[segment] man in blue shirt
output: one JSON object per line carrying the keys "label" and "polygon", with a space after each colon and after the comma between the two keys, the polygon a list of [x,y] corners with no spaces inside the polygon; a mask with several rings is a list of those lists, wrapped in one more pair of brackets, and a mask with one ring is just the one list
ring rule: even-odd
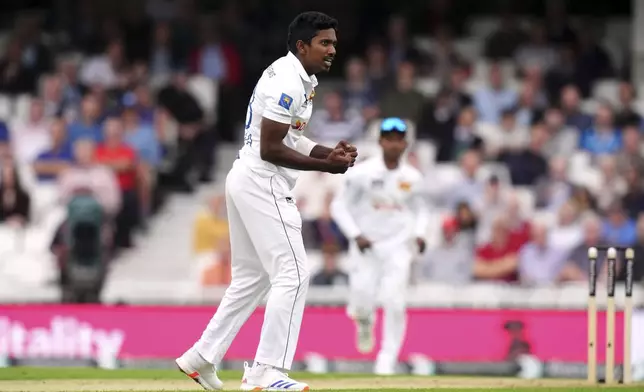
{"label": "man in blue shirt", "polygon": [[80,118],[76,121],[69,125],[69,144],[72,145],[79,139],[90,139],[99,144],[103,140],[101,119],[101,111],[99,103],[96,97],[90,94],[89,94],[84,97],[82,102]]}
{"label": "man in blue shirt", "polygon": [[51,126],[52,145],[50,149],[40,154],[34,162],[34,169],[39,181],[47,182],[56,180],[58,175],[64,170],[68,168],[73,161],[72,149],[67,139],[67,131],[65,121],[61,119],[56,119]]}

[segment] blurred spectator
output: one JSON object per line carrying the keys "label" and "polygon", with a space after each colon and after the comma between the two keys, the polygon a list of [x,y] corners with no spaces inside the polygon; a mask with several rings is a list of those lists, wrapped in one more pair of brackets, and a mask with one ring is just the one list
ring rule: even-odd
{"label": "blurred spectator", "polygon": [[629,125],[639,127],[642,122],[642,116],[633,108],[636,92],[632,84],[626,81],[621,81],[619,87],[619,95],[620,105],[615,116],[615,123],[618,128],[623,128]]}
{"label": "blurred spectator", "polygon": [[117,248],[129,248],[133,246],[132,231],[139,222],[140,218],[140,207],[136,190],[137,186],[137,156],[135,151],[124,142],[124,130],[122,121],[117,118],[110,118],[105,122],[104,131],[104,142],[96,148],[96,161],[112,170],[117,178],[122,202],[120,210],[116,217],[116,226],[114,243]]}
{"label": "blurred spectator", "polygon": [[518,259],[517,254],[518,248],[517,244],[513,243],[509,232],[508,223],[503,217],[498,217],[492,225],[491,238],[490,242],[477,249],[473,269],[473,275],[476,280],[484,280],[514,282],[518,279],[517,271],[518,267]]}
{"label": "blurred spectator", "polygon": [[461,233],[457,218],[450,218],[444,220],[441,225],[442,239],[440,245],[436,248],[428,250],[419,261],[420,274],[424,280],[449,284],[468,283],[472,281],[472,275],[474,256],[474,244],[471,237],[465,233]]}
{"label": "blurred spectator", "polygon": [[564,115],[560,108],[556,106],[552,106],[545,110],[543,118],[543,123],[549,134],[548,142],[544,148],[544,154],[547,158],[560,157],[570,157],[576,151],[579,144],[579,131],[573,127],[566,124]]}
{"label": "blurred spectator", "polygon": [[528,40],[527,34],[523,31],[519,25],[519,19],[514,15],[506,11],[501,16],[499,29],[486,38],[484,52],[486,57],[494,60],[505,59],[509,59],[513,57],[518,47]]}
{"label": "blurred spectator", "polygon": [[303,223],[302,228],[303,237],[306,245],[312,248],[321,248],[326,244],[330,244],[344,248],[343,236],[335,223],[331,218],[330,213],[330,204],[334,195],[339,189],[341,185],[342,177],[319,172],[314,172],[303,172],[300,176],[293,190],[297,204],[300,210]]}
{"label": "blurred spectator", "polygon": [[566,10],[566,2],[554,1],[545,1],[546,9],[546,25],[548,41],[553,44],[562,45],[572,44],[577,42],[577,35],[569,22]]}
{"label": "blurred spectator", "polygon": [[347,109],[352,110],[356,110],[364,115],[366,122],[375,119],[379,113],[379,109],[377,105],[377,92],[367,74],[366,65],[362,59],[358,57],[353,57],[347,61],[345,72],[345,82],[342,91],[342,95]]}
{"label": "blurred spectator", "polygon": [[439,80],[445,80],[449,78],[453,68],[457,66],[463,62],[460,55],[456,51],[452,40],[451,31],[445,27],[439,27],[437,31],[430,61],[430,75]]}
{"label": "blurred spectator", "polygon": [[598,162],[598,166],[600,173],[600,181],[597,188],[595,190],[595,195],[597,202],[597,207],[602,211],[606,210],[608,207],[616,201],[620,200],[627,190],[627,184],[621,175],[617,170],[617,165],[615,156],[606,155],[599,158]]}
{"label": "blurred spectator", "polygon": [[573,192],[571,200],[577,207],[581,214],[585,214],[590,212],[594,213],[597,209],[597,201],[588,188],[581,186],[574,186]]}
{"label": "blurred spectator", "polygon": [[558,65],[545,73],[544,82],[544,86],[549,100],[553,103],[560,103],[560,97],[562,89],[567,86],[574,86],[577,79],[577,61],[575,49],[572,44],[568,44],[562,46],[557,49],[559,61]]}
{"label": "blurred spectator", "polygon": [[580,131],[584,131],[592,126],[593,118],[589,115],[582,112],[580,104],[580,96],[579,89],[573,85],[567,85],[562,88],[560,95],[561,105],[562,110],[565,117],[565,121],[566,125],[574,127]]}
{"label": "blurred spectator", "polygon": [[633,166],[625,170],[625,179],[627,187],[627,190],[622,199],[622,203],[626,213],[632,219],[637,219],[644,211],[644,186],[642,178],[640,174]]}
{"label": "blurred spectator", "polygon": [[[389,69],[393,72],[400,72],[401,66],[405,63],[410,63],[417,67],[421,59],[421,55],[413,46],[410,38],[408,34],[407,23],[406,19],[401,15],[390,16],[387,28],[387,58],[389,62]],[[395,115],[384,115],[384,117],[397,116]]]}
{"label": "blurred spectator", "polygon": [[201,74],[209,78],[219,81],[223,84],[238,85],[241,80],[241,65],[239,55],[237,49],[232,45],[222,40],[221,35],[216,26],[211,23],[202,23],[201,30],[201,44],[190,55],[189,66],[190,72]]}
{"label": "blurred spectator", "polygon": [[136,86],[131,94],[124,95],[124,99],[125,106],[129,106],[137,112],[140,122],[141,122],[150,126],[155,126],[156,114],[157,110],[152,99],[151,94],[150,87],[143,83],[141,83]]}
{"label": "blurred spectator", "polygon": [[229,233],[226,215],[225,197],[222,195],[218,195],[209,199],[206,208],[199,212],[196,218],[193,229],[193,253],[195,257],[200,275],[201,284],[205,286],[225,286],[229,284],[231,275]]}
{"label": "blurred spectator", "polygon": [[450,107],[452,111],[452,115],[456,115],[461,110],[465,107],[471,106],[473,103],[473,99],[470,93],[466,91],[465,83],[469,76],[469,71],[464,63],[454,64],[451,70],[447,83],[444,83],[443,89],[446,89],[449,97]]}
{"label": "blurred spectator", "polygon": [[188,179],[188,174],[197,164],[198,153],[204,146],[199,147],[197,137],[203,127],[202,123],[204,115],[203,110],[192,93],[187,90],[187,75],[182,71],[177,71],[173,76],[172,83],[159,91],[157,103],[172,116],[179,126],[179,131],[177,143],[177,156],[171,177],[172,181],[178,190],[187,191],[192,191],[193,188]]}
{"label": "blurred spectator", "polygon": [[576,74],[577,84],[583,97],[589,97],[591,93],[593,84],[598,80],[602,78],[608,78],[614,75],[614,72],[609,55],[601,46],[597,40],[595,28],[588,26],[582,26],[578,38],[578,57]]}
{"label": "blurred spectator", "polygon": [[73,146],[74,150],[75,165],[62,173],[59,177],[60,188],[63,202],[66,205],[76,194],[89,194],[98,200],[107,215],[111,217],[115,216],[119,209],[121,204],[121,198],[119,190],[118,181],[113,172],[107,167],[101,164],[97,164],[94,158],[95,148],[94,142],[88,139],[77,141]]}
{"label": "blurred spectator", "polygon": [[556,283],[566,259],[568,252],[557,247],[549,241],[549,234],[546,225],[540,223],[532,224],[531,238],[530,241],[520,249],[518,258],[519,260],[519,277],[522,284],[532,286],[537,286],[552,285]]}
{"label": "blurred spectator", "polygon": [[459,202],[454,210],[456,211],[455,216],[459,230],[459,234],[467,238],[469,242],[474,243],[475,239],[476,233],[479,227],[479,218],[471,207],[467,202]]}
{"label": "blurred spectator", "polygon": [[635,222],[627,216],[620,202],[615,202],[608,208],[602,231],[602,237],[606,240],[608,244],[619,246],[629,246],[633,245],[636,239],[636,229]]}
{"label": "blurred spectator", "polygon": [[495,63],[490,66],[489,73],[489,87],[485,87],[477,90],[473,97],[480,121],[488,123],[498,124],[503,110],[514,107],[518,101],[517,93],[513,90],[504,86],[502,71],[500,63]]}
{"label": "blurred spectator", "polygon": [[550,232],[549,243],[556,248],[564,251],[569,252],[576,248],[583,240],[583,229],[581,225],[580,214],[575,204],[569,201],[563,204],[558,211],[557,219]]}
{"label": "blurred spectator", "polygon": [[311,280],[311,284],[315,286],[344,286],[348,285],[349,276],[339,268],[338,263],[339,249],[334,244],[327,244],[322,247],[322,270],[314,275]]}
{"label": "blurred spectator", "polygon": [[474,207],[480,222],[477,234],[477,242],[481,243],[489,241],[491,228],[492,224],[497,217],[506,214],[510,195],[507,189],[501,185],[498,176],[492,175],[487,182],[482,197],[475,201]]}
{"label": "blurred spectator", "polygon": [[[640,215],[637,221],[636,226],[636,230],[637,236],[636,241],[633,247],[635,255],[633,269],[633,281],[644,285],[644,215]],[[620,272],[618,275],[618,280],[624,282],[626,277],[625,274],[625,268],[619,268]]]}
{"label": "blurred spectator", "polygon": [[87,89],[86,87],[80,83],[78,76],[78,61],[68,57],[61,56],[58,65],[58,75],[60,78],[62,85],[62,100],[63,114],[68,121],[73,121],[77,119],[80,114],[81,103],[83,96]]}
{"label": "blurred spectator", "polygon": [[4,56],[0,60],[0,93],[11,95],[17,95],[27,93],[33,94],[36,89],[36,76],[32,70],[25,66],[22,59],[23,53],[23,48],[20,41],[14,39],[8,43]]}
{"label": "blurred spectator", "polygon": [[613,110],[607,102],[603,102],[598,107],[596,112],[594,124],[582,133],[580,141],[580,148],[589,152],[594,155],[613,154],[619,151],[622,146],[621,136],[614,124]]}
{"label": "blurred spectator", "polygon": [[530,138],[529,128],[523,125],[517,124],[516,113],[515,109],[506,109],[502,111],[500,124],[497,126],[480,126],[478,132],[484,141],[486,153],[486,156],[493,159],[497,158],[500,154],[521,151],[529,144]]}
{"label": "blurred spectator", "polygon": [[35,77],[44,73],[52,70],[53,66],[52,54],[49,47],[44,44],[42,40],[42,17],[36,14],[21,16],[16,22],[16,28],[15,35],[22,45],[22,62],[25,67],[30,70]]}
{"label": "blurred spectator", "polygon": [[454,209],[459,202],[465,202],[470,206],[476,204],[485,187],[484,182],[479,179],[477,175],[479,171],[481,162],[480,153],[470,150],[464,153],[460,159],[460,165],[461,173],[458,180],[454,184],[444,195],[444,199],[447,205]]}
{"label": "blurred spectator", "polygon": [[57,75],[45,75],[42,79],[42,84],[41,95],[44,107],[44,115],[48,118],[62,116],[65,108],[64,103],[63,88],[62,79]]}
{"label": "blurred spectator", "polygon": [[520,201],[516,193],[511,193],[507,200],[507,209],[505,218],[507,222],[507,226],[511,237],[511,241],[515,246],[520,247],[529,241],[531,230],[531,222],[524,217],[524,213],[521,209]]}
{"label": "blurred spectator", "polygon": [[[603,242],[601,222],[598,217],[594,216],[585,219],[583,223],[583,243],[578,246],[571,251],[567,258],[567,262],[562,269],[559,279],[561,281],[587,282],[589,273],[588,248],[603,245]],[[603,271],[600,274],[605,276],[605,267],[604,263],[606,256],[606,250],[599,250],[597,262],[597,271]]]}
{"label": "blurred spectator", "polygon": [[[340,140],[344,140],[354,142],[362,138],[365,126],[365,121],[360,112],[354,109],[348,109],[344,103],[341,94],[332,90],[324,95],[324,108],[315,110],[309,122],[308,128],[313,140],[323,145],[334,145]],[[301,124],[301,128],[305,128],[306,124]]]}
{"label": "blurred spectator", "polygon": [[67,127],[65,120],[58,118],[53,121],[50,127],[51,143],[49,148],[40,153],[34,162],[33,167],[39,181],[52,181],[57,179],[62,172],[69,168],[73,161],[73,154],[72,149],[67,140]]}
{"label": "blurred spectator", "polygon": [[515,53],[514,58],[519,68],[522,69],[528,66],[535,64],[539,65],[540,68],[546,72],[558,63],[557,53],[552,47],[548,45],[547,38],[547,32],[545,26],[541,23],[534,23],[531,29],[529,41],[519,47]]}
{"label": "blurred spectator", "polygon": [[392,72],[390,72],[387,62],[387,57],[386,50],[382,44],[379,41],[368,44],[366,51],[367,73],[368,78],[374,89],[379,101],[392,82],[391,78]]}
{"label": "blurred spectator", "polygon": [[454,143],[454,130],[456,123],[456,116],[458,113],[452,106],[453,102],[447,89],[442,89],[437,95],[434,100],[428,101],[422,110],[420,119],[416,129],[416,135],[418,139],[431,139],[438,147],[437,158],[437,162],[452,161],[452,154],[451,147]]}
{"label": "blurred spectator", "polygon": [[104,53],[93,57],[84,63],[80,71],[80,81],[87,86],[92,86],[97,85],[109,90],[119,88],[123,86],[125,82],[123,73],[126,65],[125,61],[123,45],[121,41],[112,41],[107,46]]}
{"label": "blurred spectator", "polygon": [[516,121],[519,126],[528,127],[535,124],[537,121],[541,120],[543,113],[541,108],[537,101],[537,92],[531,83],[524,83],[520,90],[518,102],[516,108]]}
{"label": "blurred spectator", "polygon": [[524,150],[509,152],[507,151],[499,154],[498,161],[504,163],[508,167],[513,185],[518,186],[534,186],[539,178],[545,175],[548,169],[548,165],[543,155],[543,149],[548,140],[548,132],[542,124],[538,124],[532,127],[530,144]]}
{"label": "blurred spectator", "polygon": [[29,107],[29,111],[27,119],[23,121],[17,120],[11,128],[11,142],[13,155],[18,162],[22,163],[31,164],[41,152],[45,151],[51,145],[51,135],[49,130],[50,120],[44,116],[44,104],[42,100],[38,98],[32,98]]}
{"label": "blurred spectator", "polygon": [[483,139],[479,136],[478,128],[476,120],[476,112],[473,107],[464,107],[458,115],[456,126],[449,136],[444,134],[443,143],[439,145],[439,149],[437,159],[439,162],[444,161],[457,161],[461,159],[462,155],[468,151],[473,150],[478,153],[482,153],[485,147]]}
{"label": "blurred spectator", "polygon": [[9,158],[3,158],[0,164],[1,171],[0,176],[0,224],[7,224],[20,227],[25,225],[29,222],[30,214],[31,198],[26,189],[23,187],[19,173],[14,161]]}
{"label": "blurred spectator", "polygon": [[618,170],[621,174],[631,167],[634,168],[640,176],[644,176],[644,156],[642,153],[643,149],[641,133],[638,127],[633,125],[627,125],[622,131],[622,149],[616,157],[617,159]]}
{"label": "blurred spectator", "polygon": [[[8,128],[6,123],[4,121],[0,120],[0,149],[4,149],[9,150],[10,148],[10,132]],[[2,155],[1,153],[0,156]]]}
{"label": "blurred spectator", "polygon": [[424,96],[415,89],[415,77],[416,73],[415,66],[410,62],[401,62],[397,70],[396,86],[383,95],[380,107],[382,117],[397,117],[412,121],[417,124],[421,114],[421,110],[425,102]]}
{"label": "blurred spectator", "polygon": [[81,105],[81,110],[79,118],[68,126],[69,136],[68,136],[70,145],[74,145],[79,139],[89,139],[96,143],[98,143],[103,140],[101,125],[101,111],[100,104],[95,94],[86,94],[82,100]]}
{"label": "blurred spectator", "polygon": [[549,162],[549,170],[548,174],[541,177],[535,185],[536,207],[556,211],[572,196],[573,186],[567,178],[567,172],[568,168],[566,158],[562,157],[552,158]]}

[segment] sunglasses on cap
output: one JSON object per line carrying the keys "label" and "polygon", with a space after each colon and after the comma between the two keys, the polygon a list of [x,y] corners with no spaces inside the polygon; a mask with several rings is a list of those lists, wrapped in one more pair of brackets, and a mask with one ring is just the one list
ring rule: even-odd
{"label": "sunglasses on cap", "polygon": [[407,129],[407,125],[402,119],[395,117],[391,117],[383,120],[381,124],[381,133],[394,132],[405,133]]}

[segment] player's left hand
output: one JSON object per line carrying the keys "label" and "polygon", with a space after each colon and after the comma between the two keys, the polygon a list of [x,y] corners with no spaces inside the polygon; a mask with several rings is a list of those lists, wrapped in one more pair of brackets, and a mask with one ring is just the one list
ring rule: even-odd
{"label": "player's left hand", "polygon": [[354,146],[343,140],[342,140],[337,144],[336,148],[340,148],[344,150],[345,154],[347,154],[350,158],[351,156],[351,162],[350,167],[354,166],[356,159],[358,155],[357,148]]}
{"label": "player's left hand", "polygon": [[426,248],[426,243],[424,239],[419,237],[416,240],[417,245],[421,254],[424,253],[424,252]]}

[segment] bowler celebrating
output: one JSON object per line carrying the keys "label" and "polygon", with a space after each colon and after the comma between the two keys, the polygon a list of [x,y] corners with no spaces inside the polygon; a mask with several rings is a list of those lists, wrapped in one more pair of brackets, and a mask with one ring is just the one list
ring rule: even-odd
{"label": "bowler celebrating", "polygon": [[329,70],[335,56],[337,20],[321,13],[307,12],[297,16],[289,26],[287,45],[289,53],[267,67],[255,87],[248,105],[243,146],[226,180],[226,200],[230,234],[232,261],[232,280],[216,312],[199,340],[176,361],[181,370],[208,390],[223,388],[214,366],[220,362],[241,327],[268,293],[268,298],[260,340],[253,366],[246,365],[241,390],[280,390],[307,391],[309,386],[288,377],[282,370],[290,370],[296,349],[309,281],[306,255],[301,232],[302,221],[292,191],[301,170],[343,173],[355,163],[357,149],[342,141],[333,149],[318,145],[302,135],[312,112],[312,100],[317,82],[315,74]]}
{"label": "bowler celebrating", "polygon": [[405,292],[409,281],[411,264],[415,253],[424,252],[426,228],[428,223],[428,212],[420,191],[422,184],[422,176],[416,169],[404,162],[402,158],[407,145],[406,136],[407,125],[400,118],[387,118],[381,123],[380,144],[383,153],[358,164],[346,177],[344,187],[336,196],[331,207],[332,216],[351,243],[350,297],[347,312],[356,323],[358,351],[365,353],[371,352],[374,347],[373,329],[375,308],[378,295],[382,297],[384,312],[384,325],[381,349],[376,360],[375,373],[385,375],[393,374],[404,338],[406,326],[406,309]]}

